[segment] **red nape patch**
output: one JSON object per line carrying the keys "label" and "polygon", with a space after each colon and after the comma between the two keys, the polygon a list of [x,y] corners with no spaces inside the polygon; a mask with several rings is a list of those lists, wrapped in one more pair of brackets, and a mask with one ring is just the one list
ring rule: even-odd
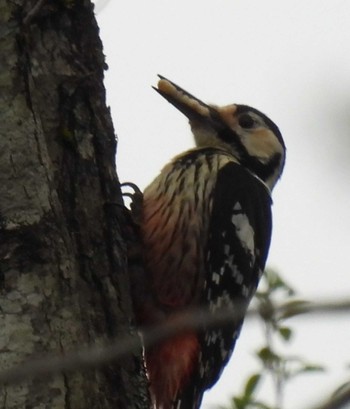
{"label": "red nape patch", "polygon": [[176,397],[179,391],[183,388],[190,377],[193,371],[198,358],[199,348],[198,336],[194,333],[189,333],[172,338],[146,352],[146,365],[150,381],[150,387],[153,401],[157,409],[172,409],[172,402]]}

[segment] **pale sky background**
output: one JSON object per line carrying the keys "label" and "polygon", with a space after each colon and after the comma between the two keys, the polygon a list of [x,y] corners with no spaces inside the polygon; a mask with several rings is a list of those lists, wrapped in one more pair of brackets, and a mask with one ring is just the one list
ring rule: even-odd
{"label": "pale sky background", "polygon": [[[156,73],[162,74],[206,102],[218,104],[243,103],[259,109],[272,118],[280,127],[288,149],[285,173],[273,194],[274,232],[268,264],[278,270],[303,298],[330,299],[350,296],[349,262],[350,250],[350,186],[350,0],[127,0],[96,0],[99,26],[109,69],[106,74],[107,95],[119,141],[117,159],[118,173],[121,181],[132,181],[144,188],[171,157],[193,146],[192,138],[186,118],[150,88],[157,83]],[[287,388],[285,409],[306,408],[326,395],[339,383],[349,378],[350,318],[345,314],[338,316],[298,318],[290,322],[297,332],[290,352],[328,366],[327,374],[302,376]],[[232,359],[220,382],[206,396],[202,408],[209,409],[215,404],[225,403],[231,395],[240,390],[247,375],[258,368],[252,355],[262,337],[261,329],[252,322],[247,322]],[[269,385],[264,385],[261,392],[262,397],[271,396]]]}

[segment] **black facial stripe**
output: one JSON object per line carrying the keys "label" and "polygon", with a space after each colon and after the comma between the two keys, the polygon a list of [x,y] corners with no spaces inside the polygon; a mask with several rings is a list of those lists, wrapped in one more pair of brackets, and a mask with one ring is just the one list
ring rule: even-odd
{"label": "black facial stripe", "polygon": [[[276,153],[267,163],[263,163],[253,156],[249,155],[239,136],[232,129],[222,122],[221,118],[214,108],[211,112],[211,118],[215,123],[219,138],[223,141],[232,146],[237,152],[239,156],[241,164],[251,171],[264,181],[266,181],[274,172],[279,165],[283,167],[283,163],[280,163],[282,159],[282,155],[280,153]],[[285,145],[281,133],[275,123],[264,114],[258,110],[245,105],[238,105],[235,114],[241,114],[251,112],[255,113],[263,119],[267,127],[274,133],[284,149],[285,149]]]}
{"label": "black facial stripe", "polygon": [[230,145],[233,145],[237,150],[240,156],[245,156],[247,153],[244,146],[241,141],[237,134],[231,128],[227,127],[224,128],[218,132],[218,137],[223,141]]}
{"label": "black facial stripe", "polygon": [[261,163],[260,161],[255,158],[250,156],[247,163],[241,162],[245,166],[260,178],[261,180],[266,181],[274,172],[280,163],[281,159],[281,154],[277,153],[265,164]]}
{"label": "black facial stripe", "polygon": [[251,171],[264,181],[265,181],[271,176],[278,166],[282,158],[281,154],[277,153],[265,164],[261,162],[256,158],[248,153],[237,134],[229,127],[223,127],[218,133],[219,138],[228,144],[235,148],[239,156],[241,164]]}

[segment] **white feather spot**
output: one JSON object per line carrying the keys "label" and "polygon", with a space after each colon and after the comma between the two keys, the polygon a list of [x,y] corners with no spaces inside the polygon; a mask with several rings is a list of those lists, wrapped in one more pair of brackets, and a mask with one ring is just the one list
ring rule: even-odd
{"label": "white feather spot", "polygon": [[233,277],[234,277],[237,284],[242,285],[243,281],[243,274],[241,273],[240,272],[236,267],[235,265],[232,271],[233,273]]}
{"label": "white feather spot", "polygon": [[[238,237],[245,249],[246,249],[250,252],[253,257],[255,250],[254,235],[254,231],[251,225],[250,225],[248,217],[242,213],[234,214],[231,219],[232,224],[236,227],[236,233]],[[237,205],[241,206],[237,202],[234,207],[234,210],[240,210],[236,209]]]}
{"label": "white feather spot", "polygon": [[213,273],[212,278],[212,280],[215,284],[219,285],[220,279],[220,274],[216,273]]}
{"label": "white feather spot", "polygon": [[243,285],[241,289],[242,293],[242,295],[246,298],[250,298],[250,292],[247,286],[245,285]]}

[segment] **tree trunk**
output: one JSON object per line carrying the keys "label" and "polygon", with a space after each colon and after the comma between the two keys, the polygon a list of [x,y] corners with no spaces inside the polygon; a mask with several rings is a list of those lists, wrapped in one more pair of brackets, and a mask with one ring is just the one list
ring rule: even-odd
{"label": "tree trunk", "polygon": [[[126,249],[121,233],[124,224],[122,202],[115,166],[116,143],[109,111],[106,107],[103,80],[104,57],[90,1],[43,0],[0,0],[0,298],[0,369],[7,369],[33,355],[49,352],[59,353],[90,344],[97,344],[131,331],[132,313],[126,264]],[[91,408],[149,408],[140,349],[140,353],[98,370],[61,374],[46,380],[37,380],[0,388],[0,408],[63,408],[68,409]]]}

